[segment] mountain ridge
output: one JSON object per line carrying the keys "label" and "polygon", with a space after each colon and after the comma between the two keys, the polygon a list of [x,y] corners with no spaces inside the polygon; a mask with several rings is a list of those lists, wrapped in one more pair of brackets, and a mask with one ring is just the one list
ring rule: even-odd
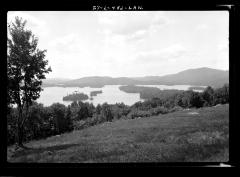
{"label": "mountain ridge", "polygon": [[105,85],[186,85],[205,86],[220,87],[224,84],[229,82],[229,70],[224,70],[216,69],[205,67],[200,67],[202,68],[197,68],[184,70],[174,74],[170,74],[161,76],[155,76],[133,77],[121,77],[99,76],[92,76],[84,77],[77,79],[72,79],[62,80],[58,77],[58,81],[52,82],[48,80],[43,81],[43,86],[54,86],[77,87],[87,87],[85,86],[94,87],[102,87]]}

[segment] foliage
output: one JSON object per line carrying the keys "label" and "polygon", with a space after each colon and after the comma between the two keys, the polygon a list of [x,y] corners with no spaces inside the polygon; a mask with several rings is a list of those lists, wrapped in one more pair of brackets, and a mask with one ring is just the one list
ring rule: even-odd
{"label": "foliage", "polygon": [[36,163],[40,162],[53,163],[101,163],[105,162],[107,163],[151,162],[224,162],[229,161],[229,104],[216,107],[207,107],[200,109],[194,109],[191,111],[197,111],[200,115],[189,115],[187,111],[183,111],[142,119],[118,121],[110,124],[104,124],[79,131],[64,134],[60,136],[54,136],[49,138],[27,143],[27,146],[30,148],[14,154],[12,147],[8,147],[7,159],[9,163]]}
{"label": "foliage", "polygon": [[119,119],[123,117],[123,116],[127,116],[127,115],[130,111],[130,107],[126,105],[123,103],[117,103],[111,106],[111,111],[114,119]]}
{"label": "foliage", "polygon": [[74,127],[73,128],[73,124],[72,115],[71,108],[69,105],[67,108],[66,115],[65,120],[66,118],[66,126],[67,126],[66,130],[68,131],[72,131]]}
{"label": "foliage", "polygon": [[149,111],[135,110],[133,110],[126,116],[130,119],[132,119],[144,117],[150,117],[151,115]]}
{"label": "foliage", "polygon": [[7,69],[8,83],[7,87],[8,91],[7,98],[8,104],[16,104],[19,111],[17,119],[17,133],[18,145],[22,146],[23,134],[24,136],[23,128],[28,115],[29,106],[31,105],[33,101],[39,98],[41,89],[42,79],[45,79],[45,74],[51,72],[51,67],[47,68],[48,61],[44,60],[45,56],[46,50],[40,50],[37,48],[38,42],[38,38],[35,37],[30,30],[25,29],[26,23],[22,18],[16,17],[14,23],[8,24],[8,28],[7,51]]}
{"label": "foliage", "polygon": [[89,98],[88,95],[87,95],[83,93],[72,93],[74,94],[70,94],[68,95],[63,97],[63,101],[80,101],[87,100]]}
{"label": "foliage", "polygon": [[229,84],[225,84],[222,88],[219,88],[215,90],[213,95],[214,99],[214,105],[219,104],[224,104],[229,102]]}
{"label": "foliage", "polygon": [[106,121],[112,121],[113,119],[113,114],[112,114],[110,106],[106,103],[105,102],[102,106],[101,113],[100,114],[105,120]]}
{"label": "foliage", "polygon": [[52,114],[54,121],[54,131],[58,134],[66,132],[69,128],[68,129],[69,122],[67,121],[69,121],[67,117],[66,118],[66,113],[67,111],[65,105],[59,103],[56,103],[52,104],[50,108],[52,109]]}
{"label": "foliage", "polygon": [[[217,104],[224,104],[229,102],[229,88],[227,84],[221,88],[215,89],[208,87],[201,93],[195,92],[190,90],[182,92],[174,92],[163,98],[156,97],[142,102],[137,102],[131,106],[128,106],[123,103],[109,104],[105,103],[101,105],[99,103],[96,107],[91,103],[78,101],[72,102],[67,108],[64,104],[55,103],[48,107],[44,107],[43,105],[34,102],[31,107],[30,105],[29,118],[24,129],[26,133],[25,141],[42,138],[74,130],[78,130],[109,121],[112,121],[120,119],[131,119],[154,116],[161,114],[167,114],[167,113],[181,110],[185,108],[191,108],[195,107],[197,108],[207,106],[213,106]],[[12,144],[16,141],[14,137],[16,118],[18,115],[18,109],[12,107],[8,116],[8,144]]]}
{"label": "foliage", "polygon": [[169,108],[168,110],[167,108],[162,106],[157,106],[159,107],[153,108],[150,110],[151,115],[156,116],[154,115],[165,114],[169,112]]}
{"label": "foliage", "polygon": [[213,100],[214,102],[214,92],[213,87],[212,89],[209,85],[204,91],[202,94],[202,97],[204,101],[204,105],[206,106],[210,106],[214,104]]}
{"label": "foliage", "polygon": [[92,91],[90,92],[90,96],[96,96],[97,94],[101,94],[102,92],[102,90],[98,90],[100,91]]}
{"label": "foliage", "polygon": [[[118,87],[128,93],[140,93],[140,97],[146,101],[136,103],[129,107],[123,103],[117,103],[112,105],[105,103],[101,105],[100,104],[95,107],[92,103],[84,103],[78,100],[85,100],[89,97],[82,93],[71,94],[63,98],[63,100],[73,100],[70,106],[66,107],[65,105],[59,103],[55,103],[48,107],[45,107],[41,104],[33,102],[40,97],[42,79],[45,79],[45,75],[51,71],[51,67],[47,68],[48,61],[45,58],[46,50],[41,50],[37,48],[38,42],[38,38],[35,37],[30,30],[25,29],[26,22],[17,16],[14,23],[9,24],[8,31],[9,33],[7,43],[7,72],[8,78],[7,91],[7,104],[8,108],[7,121],[7,143],[12,144],[16,142],[20,145],[24,142],[36,139],[45,138],[54,135],[59,134],[78,129],[84,128],[105,122],[110,122],[119,119],[131,119],[144,117],[148,117],[160,114],[164,114],[186,108],[198,108],[206,106],[213,106],[217,104],[222,104],[229,103],[229,86],[227,83],[221,88],[214,89],[208,86],[202,93],[195,92],[191,90],[186,91],[176,90],[163,90],[153,87],[144,87],[131,85]],[[93,95],[102,92],[100,91],[91,92]],[[17,106],[15,109],[13,105]]]}

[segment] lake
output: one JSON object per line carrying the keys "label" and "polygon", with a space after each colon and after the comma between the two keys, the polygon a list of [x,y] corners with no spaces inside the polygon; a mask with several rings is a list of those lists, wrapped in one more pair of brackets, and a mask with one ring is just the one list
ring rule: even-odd
{"label": "lake", "polygon": [[[82,102],[89,102],[94,104],[95,107],[98,104],[104,104],[102,103],[106,102],[109,104],[121,103],[122,102],[127,105],[131,105],[139,101],[143,101],[140,97],[140,93],[126,93],[118,89],[120,85],[105,85],[104,87],[100,88],[95,88],[85,87],[81,88],[77,87],[44,87],[42,92],[40,94],[40,98],[36,102],[44,104],[44,106],[49,106],[54,103],[61,103],[67,106],[67,105],[71,104],[71,101],[63,101],[62,98],[68,94],[72,94],[75,91],[82,92],[90,97],[90,92],[93,91],[102,90],[102,94],[96,94],[98,95],[93,97],[93,100],[87,100]],[[162,89],[170,89],[187,90],[192,85],[176,85],[172,86],[162,85],[142,85],[140,86],[152,87],[156,87]],[[201,90],[197,90],[195,91],[199,91]]]}

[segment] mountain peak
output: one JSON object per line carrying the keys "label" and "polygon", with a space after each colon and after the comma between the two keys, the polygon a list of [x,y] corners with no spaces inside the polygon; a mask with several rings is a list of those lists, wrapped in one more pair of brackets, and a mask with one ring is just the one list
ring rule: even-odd
{"label": "mountain peak", "polygon": [[77,79],[69,80],[64,82],[62,81],[55,82],[55,84],[58,83],[64,84],[66,86],[93,86],[116,85],[184,85],[205,86],[220,87],[225,84],[229,82],[229,75],[228,71],[227,71],[205,67],[200,67],[202,68],[189,69],[179,72],[179,73],[161,76],[156,76],[134,77],[119,77],[115,78],[106,76],[96,76],[84,77]]}
{"label": "mountain peak", "polygon": [[205,71],[214,72],[215,71],[220,72],[218,71],[222,72],[225,70],[216,69],[205,67],[201,67],[199,68],[188,69],[180,72],[179,73],[185,72],[189,72],[196,71],[194,72]]}

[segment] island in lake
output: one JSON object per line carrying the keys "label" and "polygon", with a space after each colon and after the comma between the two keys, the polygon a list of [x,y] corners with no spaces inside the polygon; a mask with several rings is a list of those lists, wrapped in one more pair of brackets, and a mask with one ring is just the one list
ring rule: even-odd
{"label": "island in lake", "polygon": [[98,90],[100,91],[91,91],[90,94],[91,97],[94,96],[98,95],[96,94],[101,94],[102,92],[102,90]]}
{"label": "island in lake", "polygon": [[88,95],[87,95],[83,93],[78,93],[76,90],[73,94],[69,94],[69,95],[63,97],[63,101],[79,101],[88,100],[89,99]]}
{"label": "island in lake", "polygon": [[124,92],[129,93],[138,93],[140,94],[140,98],[144,100],[149,100],[153,98],[157,98],[166,99],[176,94],[182,93],[184,91],[182,90],[171,89],[169,90],[160,90],[159,88],[155,87],[149,87],[139,86],[131,85],[127,85],[125,86],[120,86],[119,89]]}

